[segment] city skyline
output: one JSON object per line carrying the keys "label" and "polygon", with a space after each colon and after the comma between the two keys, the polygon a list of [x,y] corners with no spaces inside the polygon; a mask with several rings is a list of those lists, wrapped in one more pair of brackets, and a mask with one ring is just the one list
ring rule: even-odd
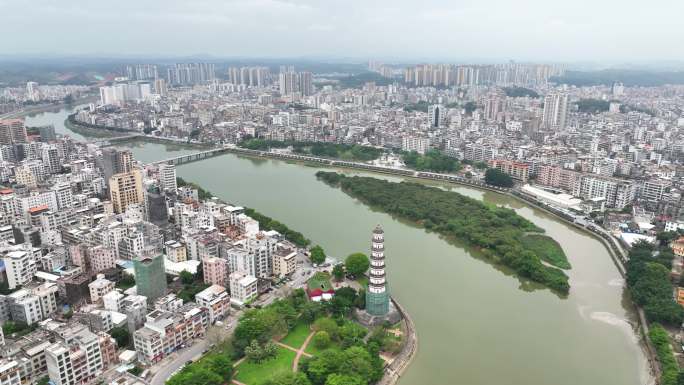
{"label": "city skyline", "polygon": [[[260,57],[359,58],[374,57],[384,60],[502,61],[506,60],[529,61],[539,60],[564,62],[655,62],[684,60],[684,54],[672,52],[671,47],[684,37],[676,16],[684,6],[658,1],[647,8],[636,8],[629,2],[606,1],[599,4],[583,0],[550,6],[540,1],[530,0],[513,4],[503,1],[488,2],[486,6],[470,1],[448,2],[433,0],[421,3],[418,10],[412,3],[378,2],[371,5],[330,2],[323,5],[315,2],[271,0],[222,2],[210,0],[189,3],[173,1],[120,4],[116,7],[74,0],[58,6],[46,1],[33,2],[29,5],[15,1],[0,1],[0,10],[5,16],[0,32],[8,34],[26,25],[33,26],[5,43],[5,54],[74,55],[210,55],[218,57]],[[655,13],[664,7],[671,11]]]}

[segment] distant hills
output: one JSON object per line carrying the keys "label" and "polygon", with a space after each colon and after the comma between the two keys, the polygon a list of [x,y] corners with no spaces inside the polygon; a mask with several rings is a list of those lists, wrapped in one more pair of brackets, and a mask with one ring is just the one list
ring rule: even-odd
{"label": "distant hills", "polygon": [[552,82],[568,84],[578,86],[610,85],[616,82],[621,82],[626,86],[661,86],[667,84],[684,84],[684,71],[658,71],[636,70],[614,69],[608,69],[597,71],[567,71],[564,76],[550,78]]}

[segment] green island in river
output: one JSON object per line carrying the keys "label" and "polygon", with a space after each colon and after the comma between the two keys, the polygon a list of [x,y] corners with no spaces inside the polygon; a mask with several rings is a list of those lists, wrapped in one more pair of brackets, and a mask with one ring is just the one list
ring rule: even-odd
{"label": "green island in river", "polygon": [[347,176],[334,172],[318,171],[316,177],[331,186],[340,188],[347,194],[370,206],[400,218],[412,221],[431,231],[461,240],[478,249],[487,259],[510,268],[520,276],[542,284],[562,294],[567,294],[569,290],[568,276],[561,270],[571,267],[559,244],[551,238],[542,234],[544,230],[518,215],[511,209],[486,204],[458,193],[416,183],[404,182],[397,183],[371,177]]}

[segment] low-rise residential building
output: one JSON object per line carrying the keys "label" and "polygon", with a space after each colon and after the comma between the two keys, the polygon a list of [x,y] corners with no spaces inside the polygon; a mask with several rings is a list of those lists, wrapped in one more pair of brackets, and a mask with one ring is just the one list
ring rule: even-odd
{"label": "low-rise residential building", "polygon": [[19,364],[14,360],[10,360],[2,359],[0,362],[0,385],[22,385],[25,383],[22,380],[21,372]]}
{"label": "low-rise residential building", "polygon": [[204,279],[204,283],[214,285],[227,286],[229,274],[229,265],[228,260],[217,257],[208,257],[202,260],[202,264]]}
{"label": "low-rise residential building", "polygon": [[490,168],[495,168],[506,174],[510,175],[513,179],[517,180],[523,183],[527,183],[529,176],[529,169],[530,167],[528,163],[523,163],[510,160],[494,159],[496,160],[489,160],[488,164]]}
{"label": "low-rise residential building", "polygon": [[296,267],[296,259],[297,253],[295,250],[279,245],[276,251],[273,255],[273,275],[280,278],[287,276],[291,274],[295,271]]}
{"label": "low-rise residential building", "polygon": [[30,282],[37,270],[37,265],[35,260],[30,252],[25,250],[13,250],[3,257],[3,261],[7,278],[7,282],[10,289],[13,289],[19,286],[24,286]]}
{"label": "low-rise residential building", "polygon": [[675,255],[680,257],[684,257],[684,236],[683,236],[671,242],[670,246],[672,250]]}
{"label": "low-rise residential building", "polygon": [[46,283],[32,288],[21,289],[12,293],[7,296],[11,317],[15,321],[20,321],[30,325],[47,318],[57,310],[56,294],[58,290],[57,285],[53,283]]}
{"label": "low-rise residential building", "polygon": [[148,364],[156,363],[194,339],[204,336],[209,323],[208,309],[192,304],[188,304],[174,312],[155,310],[147,315],[145,326],[135,331],[134,336],[135,349],[141,362]]}
{"label": "low-rise residential building", "polygon": [[165,250],[166,258],[173,262],[182,262],[187,260],[187,250],[185,245],[181,242],[176,241],[172,240],[165,243]]}
{"label": "low-rise residential building", "polygon": [[242,305],[251,301],[257,297],[258,293],[258,289],[257,285],[258,281],[256,277],[238,271],[230,274],[230,285],[231,301],[239,305]]}
{"label": "low-rise residential building", "polygon": [[114,282],[110,281],[105,278],[103,274],[98,274],[97,279],[92,282],[88,285],[90,293],[90,298],[92,303],[98,303],[102,298],[106,294],[115,290],[115,286]]}
{"label": "low-rise residential building", "polygon": [[223,318],[229,313],[230,305],[230,297],[224,287],[219,285],[211,285],[211,286],[195,295],[195,300],[198,305],[206,307],[209,311],[209,321],[211,324]]}
{"label": "low-rise residential building", "polygon": [[154,303],[154,308],[158,310],[167,311],[175,311],[179,309],[183,306],[183,300],[177,297],[176,294],[171,293],[157,299]]}
{"label": "low-rise residential building", "polygon": [[100,345],[100,338],[95,334],[83,327],[65,335],[63,340],[53,344],[46,349],[46,358],[49,378],[56,385],[74,385],[88,383],[94,380],[103,371],[104,367]]}

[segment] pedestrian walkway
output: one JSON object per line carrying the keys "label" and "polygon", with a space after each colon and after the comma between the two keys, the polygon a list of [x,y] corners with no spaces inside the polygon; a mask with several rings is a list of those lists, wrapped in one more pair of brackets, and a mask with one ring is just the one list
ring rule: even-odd
{"label": "pedestrian walkway", "polygon": [[298,364],[300,359],[303,354],[307,357],[311,357],[312,356],[304,351],[308,345],[313,336],[314,336],[315,332],[312,331],[307,337],[306,339],[300,348],[297,352],[297,354],[293,362],[293,372],[297,372],[298,370]]}

